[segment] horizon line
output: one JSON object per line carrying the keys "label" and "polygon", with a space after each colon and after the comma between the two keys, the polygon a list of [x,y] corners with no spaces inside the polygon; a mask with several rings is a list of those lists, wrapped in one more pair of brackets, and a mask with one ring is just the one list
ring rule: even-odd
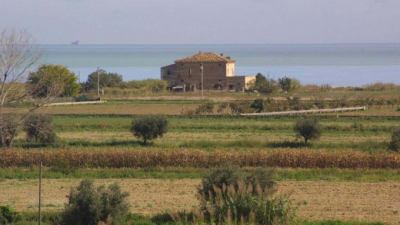
{"label": "horizon line", "polygon": [[[386,45],[400,45],[400,42],[328,42],[324,43],[318,42],[315,43],[309,42],[305,43],[80,43],[74,46],[85,45],[365,45],[369,44]],[[34,45],[73,45],[71,42],[69,43],[37,43]]]}

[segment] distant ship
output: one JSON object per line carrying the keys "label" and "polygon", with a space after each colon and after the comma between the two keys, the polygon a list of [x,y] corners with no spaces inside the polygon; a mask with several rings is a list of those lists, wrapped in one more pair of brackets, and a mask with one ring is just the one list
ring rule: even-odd
{"label": "distant ship", "polygon": [[79,40],[77,40],[72,42],[71,41],[71,45],[79,45]]}

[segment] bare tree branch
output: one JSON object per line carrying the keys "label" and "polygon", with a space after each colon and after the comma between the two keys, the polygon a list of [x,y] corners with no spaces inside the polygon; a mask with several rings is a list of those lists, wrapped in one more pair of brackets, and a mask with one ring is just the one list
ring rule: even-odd
{"label": "bare tree branch", "polygon": [[19,32],[12,30],[5,30],[0,33],[0,103],[0,107],[2,107],[8,103],[14,100],[15,95],[12,95],[13,91],[16,87],[17,84],[21,84],[25,82],[27,77],[27,72],[38,60],[41,54],[36,50],[32,44],[32,38],[30,34],[25,31],[19,31]]}
{"label": "bare tree branch", "polygon": [[[1,133],[7,130],[13,131],[7,128],[10,126],[6,119],[4,108],[5,107],[14,102],[19,102],[27,100],[31,101],[32,105],[25,114],[19,115],[19,119],[15,121],[15,126],[19,127],[29,115],[47,103],[60,95],[64,89],[63,82],[55,82],[47,85],[47,95],[42,98],[33,98],[31,97],[26,83],[29,71],[38,61],[41,55],[39,51],[34,47],[31,35],[25,31],[5,30],[0,33],[0,129]],[[17,132],[10,132],[7,137],[7,139],[12,141],[4,146],[4,138],[0,137],[2,147],[10,147]],[[38,81],[38,87],[46,81]],[[30,87],[34,89],[36,87]]]}

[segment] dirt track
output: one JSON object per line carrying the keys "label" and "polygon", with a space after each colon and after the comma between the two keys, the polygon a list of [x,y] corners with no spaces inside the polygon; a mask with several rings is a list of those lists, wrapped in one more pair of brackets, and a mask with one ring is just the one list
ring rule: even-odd
{"label": "dirt track", "polygon": [[[290,194],[295,203],[299,205],[298,213],[301,218],[312,220],[330,219],[364,221],[380,221],[395,224],[400,224],[400,183],[394,182],[372,183],[342,182],[280,182],[278,188],[280,193]],[[107,184],[118,181],[124,190],[130,193],[131,212],[149,214],[168,211],[188,210],[197,205],[195,194],[199,180],[186,179],[178,180],[136,179],[110,180],[97,180],[96,184]],[[37,198],[37,182],[32,180],[23,181],[13,180],[2,180],[0,184],[0,205],[10,205],[21,211],[36,210]],[[66,201],[66,196],[71,188],[79,183],[79,180],[44,180],[44,210],[60,210]]]}

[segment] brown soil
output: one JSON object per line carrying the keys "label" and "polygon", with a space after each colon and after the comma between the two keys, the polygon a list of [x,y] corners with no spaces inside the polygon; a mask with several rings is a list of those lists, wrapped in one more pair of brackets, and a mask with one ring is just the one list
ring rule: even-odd
{"label": "brown soil", "polygon": [[[321,182],[279,182],[278,187],[279,192],[290,196],[298,206],[298,215],[302,218],[309,220],[335,219],[340,220],[363,221],[379,221],[394,224],[400,224],[400,182],[367,183],[347,182]],[[197,205],[196,194],[196,188],[199,184],[199,180],[186,179],[176,180],[142,179],[108,179],[106,180],[96,180],[96,184],[109,184],[113,182],[119,183],[125,191],[130,193],[129,200],[131,207],[131,211],[136,213],[151,214],[163,212],[172,212],[182,210],[189,210]],[[0,184],[0,205],[10,205],[21,211],[30,211],[37,210],[37,181],[29,180],[25,181],[13,180],[2,180]],[[65,203],[67,195],[71,187],[75,186],[79,183],[78,179],[67,180],[63,179],[45,179],[43,185],[43,205],[46,210],[61,210]]]}

